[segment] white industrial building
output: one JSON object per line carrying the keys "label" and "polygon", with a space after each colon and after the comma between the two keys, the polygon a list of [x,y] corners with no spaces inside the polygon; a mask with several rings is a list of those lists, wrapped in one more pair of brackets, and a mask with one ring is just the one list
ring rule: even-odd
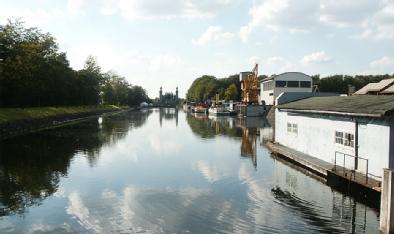
{"label": "white industrial building", "polygon": [[260,88],[261,89],[260,94],[261,102],[269,106],[276,105],[275,101],[278,96],[284,92],[312,92],[312,78],[304,73],[298,72],[288,72],[277,75],[274,75],[270,77],[263,79],[261,83]]}
{"label": "white industrial building", "polygon": [[336,165],[344,166],[349,169],[365,174],[377,180],[381,180],[383,168],[394,168],[394,96],[361,95],[361,96],[355,96],[313,97],[277,106],[275,113],[275,127],[274,134],[275,142],[282,145],[308,155]]}

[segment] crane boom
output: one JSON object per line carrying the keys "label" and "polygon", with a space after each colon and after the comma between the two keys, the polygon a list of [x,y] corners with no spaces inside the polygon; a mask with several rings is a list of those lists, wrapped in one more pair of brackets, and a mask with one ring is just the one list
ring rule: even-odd
{"label": "crane boom", "polygon": [[258,102],[258,97],[260,90],[258,82],[258,64],[255,64],[255,65],[251,72],[247,77],[245,80],[241,80],[242,97],[242,101],[243,103],[252,104],[257,104]]}

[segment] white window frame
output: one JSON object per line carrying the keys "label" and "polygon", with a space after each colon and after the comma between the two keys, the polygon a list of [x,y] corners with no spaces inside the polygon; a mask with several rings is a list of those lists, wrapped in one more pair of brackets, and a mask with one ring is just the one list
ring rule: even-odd
{"label": "white window frame", "polygon": [[335,139],[335,143],[341,145],[352,148],[354,148],[354,134],[352,133],[339,131],[335,131],[335,136],[334,134]]}
{"label": "white window frame", "polygon": [[290,133],[297,135],[298,135],[298,124],[294,123],[287,122],[287,132]]}

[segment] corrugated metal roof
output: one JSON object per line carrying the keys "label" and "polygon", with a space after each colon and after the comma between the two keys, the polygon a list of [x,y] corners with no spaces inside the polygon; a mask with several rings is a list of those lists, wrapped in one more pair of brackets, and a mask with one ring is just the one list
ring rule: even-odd
{"label": "corrugated metal roof", "polygon": [[394,83],[394,79],[386,79],[381,81],[377,83],[370,83],[365,86],[353,94],[359,95],[368,94],[368,92],[379,92],[383,90]]}
{"label": "corrugated metal roof", "polygon": [[379,82],[381,90],[385,88],[386,88],[394,83],[394,78],[390,78],[392,79],[386,79],[382,80]]}
{"label": "corrugated metal roof", "polygon": [[285,72],[280,74],[274,75],[269,76],[271,77],[267,77],[261,80],[263,81],[260,82],[266,82],[264,81],[272,80],[279,76],[286,74],[293,73],[298,74],[302,74],[306,75],[305,73],[299,72]]}
{"label": "corrugated metal roof", "polygon": [[394,96],[390,96],[384,95],[385,96],[373,95],[363,95],[361,96],[344,96],[322,97],[313,97],[277,106],[277,108],[283,110],[299,112],[322,113],[327,113],[343,115],[356,116],[366,116],[379,117],[392,114],[394,110]]}
{"label": "corrugated metal roof", "polygon": [[373,88],[375,84],[378,84],[376,83],[369,83],[354,93],[354,95],[364,95],[368,93],[372,88],[372,86]]}
{"label": "corrugated metal roof", "polygon": [[394,84],[392,85],[380,92],[382,94],[394,94]]}

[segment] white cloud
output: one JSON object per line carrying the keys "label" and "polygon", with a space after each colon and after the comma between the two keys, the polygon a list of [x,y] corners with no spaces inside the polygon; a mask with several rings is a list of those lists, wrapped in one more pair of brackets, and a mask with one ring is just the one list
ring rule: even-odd
{"label": "white cloud", "polygon": [[225,32],[220,26],[211,26],[207,28],[207,29],[197,40],[193,40],[193,43],[196,44],[201,45],[205,45],[211,42],[216,42],[225,41],[229,39],[233,38],[234,34],[229,32]]}
{"label": "white cloud", "polygon": [[364,21],[362,26],[364,31],[359,35],[360,38],[377,40],[394,39],[394,3],[385,5],[371,17]]}
{"label": "white cloud", "polygon": [[247,25],[240,28],[240,36],[243,41],[247,41],[250,35],[258,28],[263,28],[275,31],[282,30],[290,32],[306,32],[314,30],[331,30],[325,26],[334,26],[334,28],[347,28],[352,35],[356,32],[359,38],[386,39],[394,39],[394,2],[385,0],[345,0],[341,1],[323,0],[310,1],[306,0],[299,1],[293,0],[261,0],[255,1],[250,11],[251,19]]}
{"label": "white cloud", "polygon": [[175,67],[180,66],[180,65],[182,62],[181,58],[179,56],[167,55],[158,55],[150,58],[149,70],[153,72],[158,72],[163,70],[169,67]]}
{"label": "white cloud", "polygon": [[250,66],[254,66],[255,64],[260,62],[260,58],[257,56],[253,56],[248,59],[248,63]]}
{"label": "white cloud", "polygon": [[32,9],[26,8],[22,9],[18,8],[12,8],[2,7],[0,10],[0,23],[5,24],[8,19],[14,19],[19,18],[26,23],[27,26],[34,27],[44,24],[51,21],[63,18],[65,16],[64,12],[57,8],[49,9]]}
{"label": "white cloud", "polygon": [[305,32],[310,30],[314,25],[318,17],[317,12],[318,14],[319,5],[317,1],[312,2],[305,0],[266,0],[264,1],[259,1],[255,2],[249,13],[252,17],[251,21],[247,25],[242,27],[240,31],[241,39],[245,42],[253,31],[257,28],[261,27],[276,31],[283,29],[293,32]]}
{"label": "white cloud", "polygon": [[371,68],[394,68],[394,58],[388,57],[389,56],[384,56],[381,58],[373,61],[369,64]]}
{"label": "white cloud", "polygon": [[237,0],[165,0],[146,0],[142,1],[138,0],[112,0],[108,2],[104,2],[101,8],[101,13],[107,15],[119,13],[123,17],[129,19],[163,19],[186,18],[203,18],[212,17],[219,13],[223,9],[233,5],[239,1]]}
{"label": "white cloud", "polygon": [[80,12],[82,7],[84,3],[84,0],[68,0],[67,5],[68,12],[73,15],[74,15]]}
{"label": "white cloud", "polygon": [[361,26],[362,22],[368,17],[375,12],[381,7],[381,1],[377,0],[347,0],[337,1],[325,0],[321,0],[320,7],[320,21],[325,23],[340,27],[346,27],[350,26],[355,25]]}
{"label": "white cloud", "polygon": [[279,73],[284,72],[291,71],[296,69],[296,64],[295,64],[287,59],[284,58],[280,56],[274,56],[266,59],[263,65],[265,65],[259,70],[265,70],[265,68],[269,68],[269,70],[273,73]]}
{"label": "white cloud", "polygon": [[325,63],[333,61],[331,60],[333,59],[324,52],[326,51],[318,51],[320,52],[315,52],[311,54],[307,55],[306,55],[301,59],[301,63],[304,65],[320,63]]}

